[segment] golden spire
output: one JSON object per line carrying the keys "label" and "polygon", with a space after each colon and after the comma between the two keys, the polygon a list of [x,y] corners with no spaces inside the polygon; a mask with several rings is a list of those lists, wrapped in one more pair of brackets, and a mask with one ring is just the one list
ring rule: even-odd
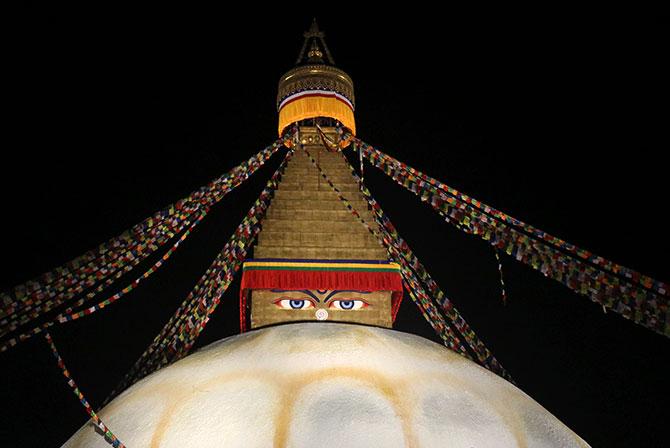
{"label": "golden spire", "polygon": [[310,50],[308,53],[308,62],[311,63],[319,63],[323,64],[324,63],[323,58],[323,53],[319,47],[315,39],[312,43]]}
{"label": "golden spire", "polygon": [[[314,18],[310,27],[303,35],[305,39],[302,48],[296,61],[296,65],[305,64],[312,64],[316,63],[323,64],[335,65],[335,61],[330,53],[325,40],[325,34],[319,28],[316,18]],[[305,59],[305,52],[308,47],[308,44],[310,49]],[[328,61],[323,60],[323,55],[324,51]]]}
{"label": "golden spire", "polygon": [[345,72],[334,66],[334,61],[325,42],[323,34],[314,18],[310,29],[304,33],[304,42],[294,68],[290,70],[281,77],[279,82],[277,100],[277,109],[279,113],[278,131],[280,136],[292,124],[308,119],[322,117],[336,120],[345,128],[355,134],[355,126],[354,111],[355,105],[353,81]]}

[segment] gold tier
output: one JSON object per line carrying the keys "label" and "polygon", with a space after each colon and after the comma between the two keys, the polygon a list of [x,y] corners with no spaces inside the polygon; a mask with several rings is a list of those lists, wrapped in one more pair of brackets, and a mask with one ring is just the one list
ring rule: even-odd
{"label": "gold tier", "polygon": [[278,110],[281,103],[284,99],[299,92],[310,90],[320,90],[338,93],[346,98],[355,106],[354,88],[352,79],[343,71],[336,67],[320,64],[315,65],[307,65],[295,67],[284,74],[280,79],[278,88],[277,103]]}

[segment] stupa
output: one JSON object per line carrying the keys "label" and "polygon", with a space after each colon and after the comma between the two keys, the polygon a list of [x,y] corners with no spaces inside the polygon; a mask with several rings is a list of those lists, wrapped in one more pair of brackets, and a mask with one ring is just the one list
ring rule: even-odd
{"label": "stupa", "polygon": [[[290,142],[295,149],[264,219],[253,258],[245,260],[240,294],[242,334],[216,342],[137,382],[97,413],[125,445],[131,447],[494,447],[584,447],[589,445],[515,385],[443,346],[416,336],[391,330],[404,290],[399,267],[375,235],[379,228],[346,159],[341,154],[343,130],[355,135],[353,81],[336,66],[316,21],[307,32],[296,66],[280,78],[277,100],[280,136],[298,128]],[[64,446],[68,448],[109,446],[95,425],[88,422]]]}

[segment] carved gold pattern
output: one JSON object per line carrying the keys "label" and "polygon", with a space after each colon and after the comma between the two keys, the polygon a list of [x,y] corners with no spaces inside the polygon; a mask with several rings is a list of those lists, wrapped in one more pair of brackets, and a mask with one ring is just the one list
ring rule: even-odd
{"label": "carved gold pattern", "polygon": [[332,91],[341,94],[355,105],[354,89],[353,82],[349,76],[343,71],[335,67],[324,65],[307,65],[294,68],[286,73],[280,78],[277,99],[277,108],[282,100],[289,96],[302,91],[309,90],[321,90]]}

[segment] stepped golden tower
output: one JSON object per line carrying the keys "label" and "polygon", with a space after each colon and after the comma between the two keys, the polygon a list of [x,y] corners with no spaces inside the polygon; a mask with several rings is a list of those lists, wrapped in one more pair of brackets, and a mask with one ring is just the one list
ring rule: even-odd
{"label": "stepped golden tower", "polygon": [[[402,295],[402,286],[398,266],[388,262],[387,250],[360,221],[376,227],[375,221],[346,160],[340,153],[338,126],[354,133],[354,99],[353,82],[345,72],[337,68],[325,42],[324,35],[315,21],[304,35],[305,39],[295,67],[281,77],[278,89],[279,134],[285,134],[291,126],[297,126],[295,145],[300,147],[289,162],[263,223],[254,252],[255,259],[244,263],[242,313],[250,312],[250,327],[255,328],[282,322],[318,320],[362,323],[390,328]],[[343,203],[344,195],[350,207]]]}
{"label": "stepped golden tower", "polygon": [[[355,137],[353,81],[335,63],[315,21],[307,32],[295,67],[280,78],[277,100],[280,138],[245,162],[178,203],[147,223],[149,229],[179,225],[188,219],[190,227],[141,279],[153,274],[216,202],[281,150],[286,155],[256,201],[214,261],[168,323],[134,365],[110,402],[95,413],[73,380],[49,335],[50,345],[66,378],[92,419],[67,441],[63,447],[257,447],[361,447],[410,448],[419,447],[589,447],[586,442],[509,381],[510,377],[445,296],[396,231],[341,151],[356,144],[363,157],[364,142]],[[240,334],[217,341],[191,354],[191,348],[241,267]],[[405,291],[445,344],[390,329]],[[438,182],[412,169],[413,182],[437,189]],[[104,302],[101,308],[88,307],[88,314],[112,304]],[[430,205],[439,205],[439,191]]]}

